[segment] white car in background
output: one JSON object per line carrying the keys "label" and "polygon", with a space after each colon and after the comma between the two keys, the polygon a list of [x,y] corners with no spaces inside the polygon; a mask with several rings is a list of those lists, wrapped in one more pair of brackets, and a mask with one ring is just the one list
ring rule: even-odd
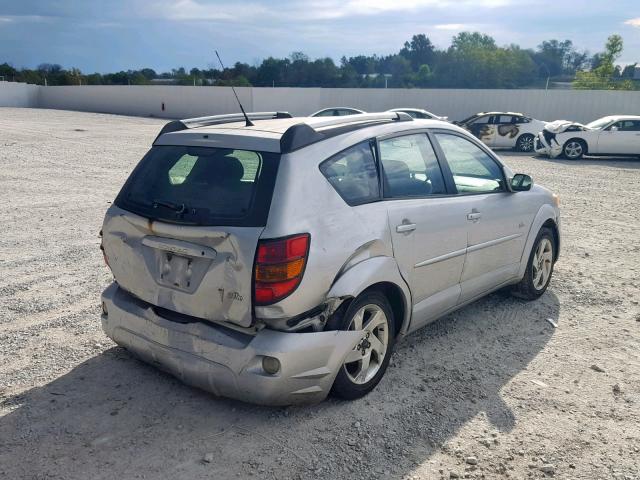
{"label": "white car in background", "polygon": [[554,158],[562,155],[568,159],[575,160],[580,158],[584,155],[625,155],[640,156],[640,116],[622,115],[603,117],[585,125],[564,120],[559,120],[549,123],[537,136],[535,143],[535,152]]}
{"label": "white car in background", "polygon": [[546,122],[529,117],[520,113],[510,112],[482,112],[455,123],[470,132],[488,146],[492,148],[509,148],[524,152],[533,152],[536,135],[545,128]]}
{"label": "white car in background", "polygon": [[428,111],[423,109],[413,108],[396,108],[388,110],[390,112],[399,112],[406,113],[413,118],[420,119],[431,119],[444,121],[448,121],[448,116],[439,116],[432,113]]}
{"label": "white car in background", "polygon": [[330,107],[318,111],[310,115],[312,117],[325,117],[344,116],[351,115],[367,113],[364,111],[359,109],[348,107]]}

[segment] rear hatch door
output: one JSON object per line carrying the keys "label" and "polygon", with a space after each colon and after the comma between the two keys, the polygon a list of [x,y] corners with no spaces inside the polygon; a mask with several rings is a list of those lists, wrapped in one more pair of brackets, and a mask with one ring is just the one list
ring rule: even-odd
{"label": "rear hatch door", "polygon": [[108,212],[103,227],[103,248],[115,278],[120,286],[139,298],[156,306],[203,319],[231,322],[246,327],[252,325],[252,286],[253,266],[258,240],[266,224],[277,170],[279,154],[232,149],[178,146],[155,146],[136,168]]}

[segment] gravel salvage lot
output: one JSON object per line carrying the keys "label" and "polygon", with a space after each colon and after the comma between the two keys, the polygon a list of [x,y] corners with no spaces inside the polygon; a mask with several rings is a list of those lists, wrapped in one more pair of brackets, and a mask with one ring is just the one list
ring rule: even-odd
{"label": "gravel salvage lot", "polygon": [[640,479],[640,160],[609,159],[576,161],[547,160],[506,153],[503,158],[516,171],[529,174],[561,195],[563,239],[561,257],[549,290],[538,302],[526,303],[497,293],[427,327],[398,345],[392,365],[378,388],[364,399],[349,403],[330,399],[317,406],[280,409],[265,408],[217,398],[194,389],[138,361],[105,337],[100,330],[99,294],[111,279],[99,250],[98,234],[105,209],[163,124],[160,120],[62,111],[1,108],[0,123],[0,479],[186,478],[361,479],[517,478]]}

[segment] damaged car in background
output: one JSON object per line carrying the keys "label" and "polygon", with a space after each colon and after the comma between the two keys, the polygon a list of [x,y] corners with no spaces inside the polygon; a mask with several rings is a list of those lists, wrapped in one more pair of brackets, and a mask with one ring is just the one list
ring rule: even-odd
{"label": "damaged car in background", "polygon": [[537,136],[535,142],[535,153],[554,158],[561,155],[570,160],[580,159],[584,155],[605,155],[640,156],[640,116],[621,115],[603,117],[585,125],[580,123],[563,120],[559,120],[549,123]]}
{"label": "damaged car in background", "polygon": [[533,152],[535,136],[544,128],[546,122],[529,117],[520,113],[510,112],[481,112],[465,119],[454,123],[469,131],[486,145],[492,148],[508,148],[523,152]]}
{"label": "damaged car in background", "polygon": [[463,129],[442,121],[414,119],[405,113],[390,112],[327,118],[292,118],[285,111],[217,116],[170,122],[161,131],[108,210],[103,223],[101,249],[115,280],[102,294],[102,326],[107,336],[136,356],[175,375],[184,382],[220,395],[262,404],[281,405],[318,402],[331,393],[352,400],[371,392],[385,374],[395,343],[409,333],[495,290],[507,288],[520,298],[534,301],[547,290],[560,247],[559,198],[524,174],[515,174],[489,149]]}

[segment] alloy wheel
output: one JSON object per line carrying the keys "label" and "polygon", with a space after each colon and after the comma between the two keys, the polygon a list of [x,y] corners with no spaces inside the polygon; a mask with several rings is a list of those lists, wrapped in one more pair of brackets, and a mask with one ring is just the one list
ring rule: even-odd
{"label": "alloy wheel", "polygon": [[565,154],[568,158],[572,159],[577,158],[581,156],[583,152],[583,148],[581,143],[576,141],[572,141],[566,145],[565,150]]}
{"label": "alloy wheel", "polygon": [[533,285],[536,290],[542,290],[546,285],[551,274],[553,259],[553,247],[551,241],[547,238],[542,238],[539,243],[534,254],[533,260]]}
{"label": "alloy wheel", "polygon": [[533,150],[534,144],[534,137],[532,136],[527,135],[527,136],[522,137],[519,142],[519,150],[523,152],[529,152]]}
{"label": "alloy wheel", "polygon": [[363,330],[365,334],[362,339],[346,357],[343,367],[349,379],[355,384],[364,384],[370,381],[379,371],[388,352],[389,336],[389,323],[386,315],[380,306],[373,304],[368,304],[359,309],[355,314],[347,330]]}

